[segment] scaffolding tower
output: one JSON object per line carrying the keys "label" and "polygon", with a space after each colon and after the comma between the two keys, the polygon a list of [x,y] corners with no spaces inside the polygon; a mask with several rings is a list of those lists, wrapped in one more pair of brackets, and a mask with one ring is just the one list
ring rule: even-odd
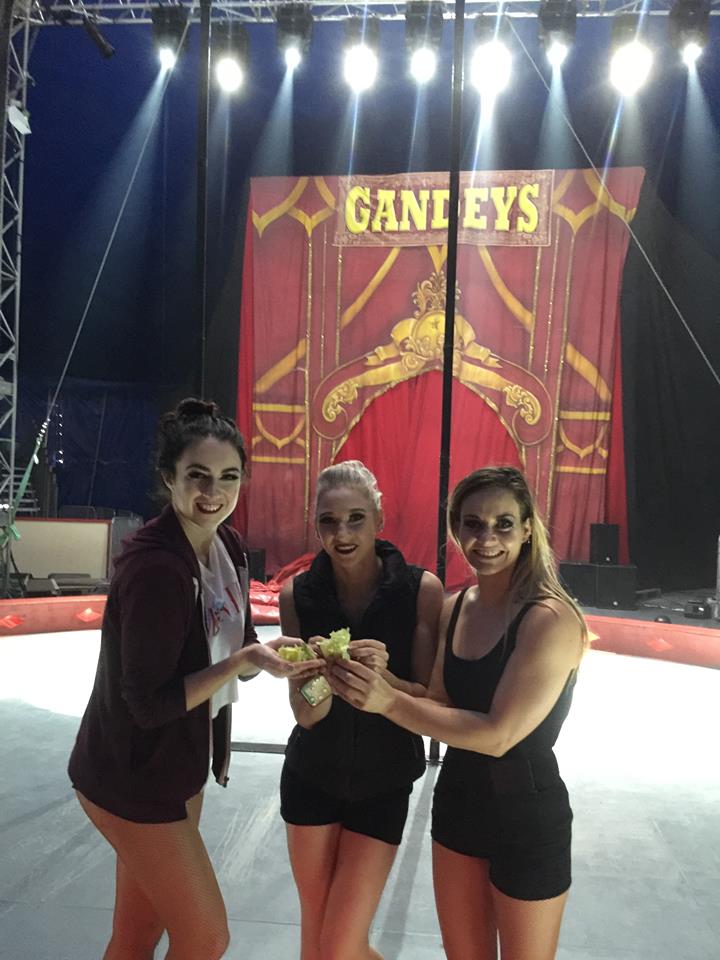
{"label": "scaffolding tower", "polygon": [[7,527],[12,521],[12,505],[16,490],[16,431],[18,388],[18,346],[19,342],[24,170],[25,156],[24,132],[27,115],[27,92],[30,27],[30,4],[3,0],[0,8],[2,20],[0,62],[7,84],[0,111],[2,126],[0,201],[0,532],[5,533],[0,542],[0,572],[5,586],[9,563],[10,541],[7,535]]}

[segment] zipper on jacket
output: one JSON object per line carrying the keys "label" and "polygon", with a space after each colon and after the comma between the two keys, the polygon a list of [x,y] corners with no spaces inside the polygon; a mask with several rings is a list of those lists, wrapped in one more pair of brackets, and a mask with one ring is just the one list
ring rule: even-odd
{"label": "zipper on jacket", "polygon": [[[216,780],[221,786],[226,786],[229,779],[228,775],[231,758],[232,703],[228,705],[228,719],[226,725],[226,732],[225,736],[226,744],[225,757],[222,770]],[[234,561],[232,561],[238,581],[238,583],[241,587],[241,603],[244,603],[246,610],[245,617],[248,617],[247,608],[247,598],[243,598],[242,593],[241,577],[239,575],[239,569]],[[248,597],[250,577],[249,558],[247,554],[243,553],[243,557],[248,576],[247,581]],[[243,633],[247,628],[247,623],[243,619]]]}
{"label": "zipper on jacket", "polygon": [[[205,612],[204,601],[201,578],[194,578],[194,582],[197,590],[197,599],[199,604],[201,615],[201,622],[203,633],[206,643],[208,658],[208,665],[212,667],[212,657],[210,645],[205,624]],[[208,762],[209,772],[212,772],[213,746],[213,728],[212,705],[212,695],[207,699],[208,721]]]}
{"label": "zipper on jacket", "polygon": [[226,744],[225,757],[222,770],[216,780],[221,786],[226,787],[229,780],[228,774],[231,757],[231,737],[232,715],[232,703],[228,707],[228,719],[226,725],[226,731],[225,738]]}

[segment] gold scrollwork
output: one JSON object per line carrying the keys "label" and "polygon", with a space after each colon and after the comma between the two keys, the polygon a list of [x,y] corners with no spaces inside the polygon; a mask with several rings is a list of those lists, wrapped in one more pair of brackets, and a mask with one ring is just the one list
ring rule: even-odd
{"label": "gold scrollwork", "polygon": [[[390,342],[379,345],[363,357],[346,365],[344,380],[340,369],[330,376],[326,385],[321,385],[316,396],[318,419],[314,427],[320,435],[333,439],[338,426],[343,425],[343,419],[351,418],[361,392],[380,389],[414,377],[429,369],[441,369],[444,355],[446,279],[443,273],[435,273],[419,284],[413,294],[414,314],[395,323],[390,330]],[[529,372],[494,354],[491,349],[476,342],[474,329],[461,313],[456,311],[453,350],[453,375],[462,383],[482,390],[494,392],[502,396],[505,405],[516,410],[511,427],[513,436],[521,443],[540,442],[544,421],[550,416],[549,399],[541,382]],[[530,432],[519,424],[521,420],[528,428],[539,428]],[[456,287],[455,295],[458,300],[461,293]],[[325,432],[328,424],[335,425]]]}
{"label": "gold scrollwork", "polygon": [[329,393],[322,406],[323,415],[328,422],[334,422],[337,417],[342,411],[343,405],[349,404],[355,401],[358,395],[357,382],[356,378],[344,382]]}
{"label": "gold scrollwork", "polygon": [[505,387],[503,391],[508,405],[515,408],[519,408],[519,413],[523,420],[531,426],[535,424],[539,421],[542,411],[541,406],[537,398],[529,391],[524,388],[519,384],[511,384]]}

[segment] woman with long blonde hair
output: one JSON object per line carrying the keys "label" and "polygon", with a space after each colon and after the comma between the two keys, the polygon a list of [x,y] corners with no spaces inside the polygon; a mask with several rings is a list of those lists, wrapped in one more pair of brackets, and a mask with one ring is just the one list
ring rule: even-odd
{"label": "woman with long blonde hair", "polygon": [[588,638],[581,612],[558,581],[548,539],[524,476],[513,467],[479,469],[461,480],[451,495],[448,511],[450,535],[475,574],[476,584],[447,599],[441,616],[439,649],[427,698],[409,698],[357,663],[339,663],[331,670],[333,689],[356,707],[384,715],[400,726],[447,743],[448,748],[435,790],[432,830],[435,896],[445,950],[449,960],[497,960],[499,943],[501,960],[554,960],[570,882],[571,809],[552,749],[569,709],[577,671]]}

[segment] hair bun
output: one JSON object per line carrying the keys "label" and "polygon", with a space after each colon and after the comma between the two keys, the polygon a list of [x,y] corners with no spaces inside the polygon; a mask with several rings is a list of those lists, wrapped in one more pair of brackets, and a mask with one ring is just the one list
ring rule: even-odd
{"label": "hair bun", "polygon": [[193,420],[202,417],[218,417],[220,414],[220,410],[217,404],[212,401],[206,401],[196,398],[186,398],[179,403],[175,410],[175,414],[178,419],[189,420]]}

